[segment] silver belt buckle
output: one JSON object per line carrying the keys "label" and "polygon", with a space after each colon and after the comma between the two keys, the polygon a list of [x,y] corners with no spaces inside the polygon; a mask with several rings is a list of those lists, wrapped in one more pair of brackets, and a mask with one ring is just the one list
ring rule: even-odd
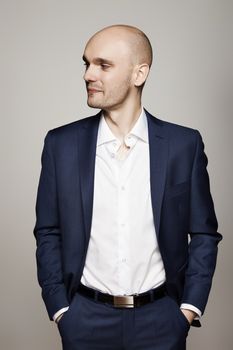
{"label": "silver belt buckle", "polygon": [[133,295],[131,296],[114,296],[114,307],[132,308],[134,307],[134,297]]}

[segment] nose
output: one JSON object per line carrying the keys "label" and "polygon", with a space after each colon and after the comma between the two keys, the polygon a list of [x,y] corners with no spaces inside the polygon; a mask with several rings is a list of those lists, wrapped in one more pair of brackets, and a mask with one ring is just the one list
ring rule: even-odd
{"label": "nose", "polygon": [[90,65],[86,67],[86,70],[84,74],[83,79],[87,82],[93,81],[92,82],[97,80],[97,78],[95,70],[93,66]]}

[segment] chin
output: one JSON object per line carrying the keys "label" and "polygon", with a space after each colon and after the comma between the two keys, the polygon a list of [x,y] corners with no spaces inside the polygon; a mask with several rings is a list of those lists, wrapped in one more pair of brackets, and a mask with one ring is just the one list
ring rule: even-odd
{"label": "chin", "polygon": [[92,108],[97,108],[102,109],[102,104],[92,101],[87,100],[87,105]]}
{"label": "chin", "polygon": [[87,102],[87,105],[91,108],[101,108],[96,104]]}

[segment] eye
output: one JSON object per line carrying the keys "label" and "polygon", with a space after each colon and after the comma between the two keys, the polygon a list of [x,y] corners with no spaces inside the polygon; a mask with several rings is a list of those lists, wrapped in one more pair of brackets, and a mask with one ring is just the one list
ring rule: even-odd
{"label": "eye", "polygon": [[103,63],[101,64],[100,65],[103,70],[108,70],[106,69],[110,68],[110,65]]}
{"label": "eye", "polygon": [[90,66],[89,65],[87,62],[84,62],[84,65],[86,69]]}

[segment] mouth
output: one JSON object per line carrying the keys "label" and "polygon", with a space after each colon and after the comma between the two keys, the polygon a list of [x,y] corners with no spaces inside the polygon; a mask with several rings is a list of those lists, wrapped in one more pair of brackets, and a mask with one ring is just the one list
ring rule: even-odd
{"label": "mouth", "polygon": [[93,88],[87,88],[87,92],[91,94],[101,92],[103,91]]}

